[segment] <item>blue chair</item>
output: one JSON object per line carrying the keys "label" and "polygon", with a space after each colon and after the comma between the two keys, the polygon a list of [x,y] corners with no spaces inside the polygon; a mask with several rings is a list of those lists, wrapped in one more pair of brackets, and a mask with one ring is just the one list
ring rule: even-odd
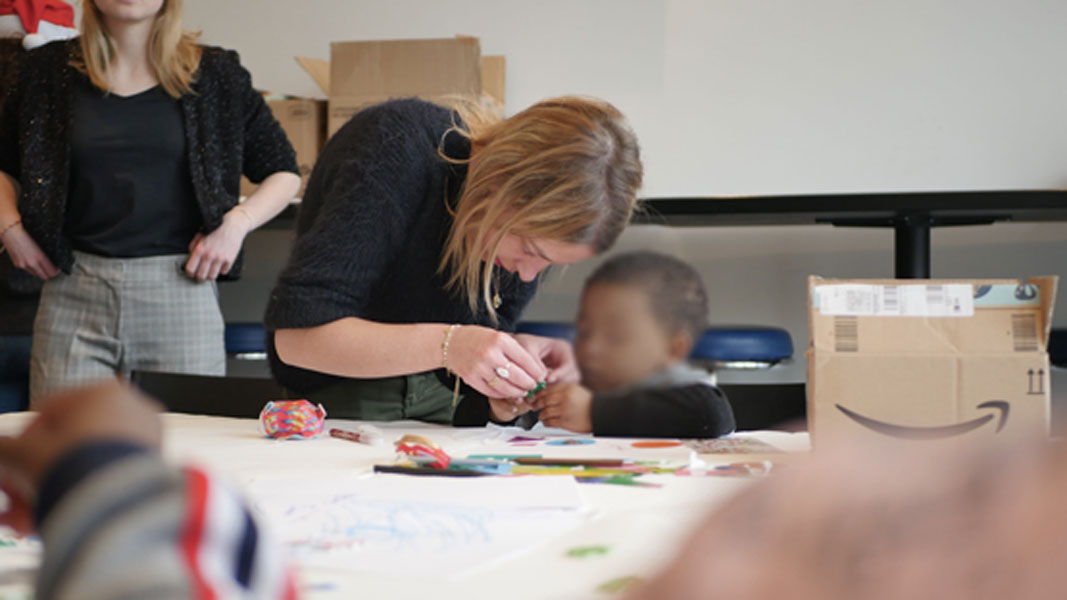
{"label": "blue chair", "polygon": [[32,340],[32,335],[0,335],[0,413],[27,410],[29,402],[29,369]]}
{"label": "blue chair", "polygon": [[709,364],[716,369],[762,369],[771,367],[781,362],[792,358],[794,349],[790,334],[786,330],[776,327],[754,326],[718,326],[709,328],[695,344],[690,356],[691,360]]}
{"label": "blue chair", "polygon": [[257,378],[272,378],[267,361],[266,344],[266,331],[262,323],[256,322],[235,322],[226,324],[225,331],[225,345],[227,356],[227,375],[232,376],[239,376]]}
{"label": "blue chair", "polygon": [[260,323],[225,323],[225,343],[226,353],[240,359],[249,360],[266,359],[266,335],[264,326]]}

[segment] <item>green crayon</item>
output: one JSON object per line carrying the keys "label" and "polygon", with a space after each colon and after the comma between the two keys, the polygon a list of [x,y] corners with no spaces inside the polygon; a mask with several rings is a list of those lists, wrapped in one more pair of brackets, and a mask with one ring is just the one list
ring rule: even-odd
{"label": "green crayon", "polygon": [[546,381],[542,381],[537,383],[536,387],[532,390],[528,391],[526,395],[526,399],[532,399],[535,394],[540,391],[544,389],[547,385]]}

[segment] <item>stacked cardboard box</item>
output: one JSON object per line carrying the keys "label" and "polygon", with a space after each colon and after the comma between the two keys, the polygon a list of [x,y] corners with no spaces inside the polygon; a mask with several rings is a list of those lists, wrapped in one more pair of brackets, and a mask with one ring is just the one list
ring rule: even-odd
{"label": "stacked cardboard box", "polygon": [[[400,40],[332,42],[330,61],[301,57],[296,59],[328,97],[328,101],[305,99],[274,100],[267,102],[294,144],[304,184],[325,141],[363,107],[393,98],[416,96],[430,101],[445,102],[457,95],[487,104],[502,116],[505,103],[506,64],[503,56],[482,56],[478,39],[467,35],[452,38]],[[242,186],[242,194],[249,194],[255,188],[245,180]]]}

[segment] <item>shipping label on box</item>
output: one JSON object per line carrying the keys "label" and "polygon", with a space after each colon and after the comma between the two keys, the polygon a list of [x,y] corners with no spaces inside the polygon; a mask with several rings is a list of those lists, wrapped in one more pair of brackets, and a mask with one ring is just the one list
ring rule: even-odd
{"label": "shipping label on box", "polygon": [[1056,277],[1012,280],[830,280],[809,278],[809,328],[808,423],[813,442],[836,433],[917,440],[957,440],[997,436],[1008,438],[1047,435],[1049,420],[1049,363],[1046,349],[1057,282]]}

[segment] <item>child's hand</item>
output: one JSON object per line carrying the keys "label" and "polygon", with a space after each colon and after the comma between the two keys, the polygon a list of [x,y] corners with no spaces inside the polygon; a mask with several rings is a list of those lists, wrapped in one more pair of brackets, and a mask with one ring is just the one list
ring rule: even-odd
{"label": "child's hand", "polygon": [[546,426],[562,428],[577,432],[588,433],[592,431],[592,402],[593,396],[590,390],[576,383],[563,383],[550,386],[535,397],[535,407],[541,410],[540,419]]}
{"label": "child's hand", "polygon": [[159,405],[130,386],[113,381],[63,392],[47,400],[35,419],[16,438],[0,436],[0,489],[8,498],[8,510],[0,516],[0,522],[23,530],[28,521],[28,507],[34,502],[37,491],[47,473],[62,456],[86,443],[103,440],[128,442],[151,448],[159,448],[162,437],[162,427],[158,415]]}
{"label": "child's hand", "polygon": [[522,398],[488,398],[490,409],[492,419],[497,422],[506,423],[533,409],[532,402]]}

